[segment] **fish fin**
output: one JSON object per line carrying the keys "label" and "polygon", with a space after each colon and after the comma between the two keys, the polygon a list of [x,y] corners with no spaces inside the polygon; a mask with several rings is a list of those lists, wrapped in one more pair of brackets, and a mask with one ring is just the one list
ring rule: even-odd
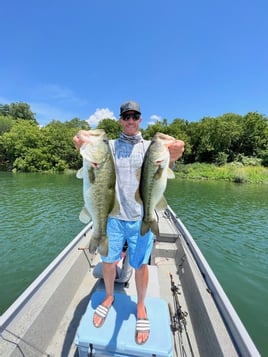
{"label": "fish fin", "polygon": [[85,224],[89,223],[91,219],[91,217],[86,207],[83,207],[80,213],[79,218],[80,221]]}
{"label": "fish fin", "polygon": [[140,191],[139,188],[138,188],[135,194],[135,199],[138,203],[143,204],[143,202],[140,195]]}
{"label": "fish fin", "polygon": [[140,180],[142,170],[142,168],[138,168],[136,171],[136,177],[139,182]]}
{"label": "fish fin", "polygon": [[160,179],[162,175],[164,170],[163,169],[160,165],[159,165],[154,175],[154,179],[156,180]]}
{"label": "fish fin", "polygon": [[154,221],[142,221],[141,230],[141,234],[142,236],[146,234],[151,228],[152,233],[156,236],[159,236],[159,229],[158,224],[156,220],[152,220]]}
{"label": "fish fin", "polygon": [[158,211],[165,210],[168,206],[168,204],[166,198],[163,196],[160,200],[156,206],[156,210],[160,210]]}
{"label": "fish fin", "polygon": [[83,167],[79,169],[76,174],[76,178],[81,179],[83,178]]}
{"label": "fish fin", "polygon": [[170,179],[174,179],[175,177],[175,175],[171,168],[168,167],[167,172],[167,178]]}

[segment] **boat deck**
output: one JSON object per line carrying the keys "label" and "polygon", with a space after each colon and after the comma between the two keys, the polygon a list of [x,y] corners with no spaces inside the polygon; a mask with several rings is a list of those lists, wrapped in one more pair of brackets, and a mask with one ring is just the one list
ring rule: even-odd
{"label": "boat deck", "polygon": [[[197,343],[186,298],[182,287],[184,283],[180,282],[180,277],[178,269],[178,262],[183,272],[184,266],[185,253],[182,245],[178,256],[178,244],[177,240],[179,232],[174,227],[169,220],[160,215],[161,227],[160,240],[156,241],[149,268],[149,280],[147,293],[147,297],[158,297],[165,300],[174,314],[174,302],[171,289],[170,273],[172,276],[175,284],[178,289],[178,298],[182,311],[185,315],[185,320],[186,324],[182,326],[182,332],[174,331],[174,356],[200,356],[200,344]],[[58,329],[47,349],[48,354],[52,356],[78,356],[78,351],[74,341],[75,336],[79,322],[84,314],[91,295],[95,291],[100,291],[104,290],[104,285],[102,280],[96,280],[91,272],[99,261],[99,256],[89,256],[86,250],[83,252],[86,262],[91,261],[91,266],[88,264],[88,271],[81,283],[80,287],[66,310]],[[115,293],[122,293],[132,296],[136,296],[136,291],[134,273],[127,285],[115,283]],[[226,332],[226,342],[224,355],[233,356],[237,355]],[[218,314],[216,307],[214,313],[216,328],[225,331],[221,318],[215,318]],[[195,268],[200,280],[199,283],[203,284],[205,293],[211,301],[211,297],[208,293],[202,277],[197,269]],[[208,346],[212,346],[211,347],[213,357],[218,346],[208,341]],[[206,351],[204,355],[208,356],[209,348],[206,347]],[[69,327],[66,334],[66,325]]]}
{"label": "boat deck", "polygon": [[[217,292],[207,283],[208,279],[205,272],[201,270],[193,251],[192,243],[187,238],[183,226],[174,225],[174,218],[164,212],[159,212],[160,235],[155,242],[149,267],[149,281],[147,298],[162,298],[169,308],[169,317],[171,325],[170,333],[172,337],[173,357],[184,356],[203,356],[207,357],[222,356],[259,356],[258,352],[250,339],[245,332],[240,320],[233,323],[234,315],[230,307],[226,313],[223,307],[219,313],[220,304],[217,300],[223,300],[222,304],[228,306],[228,302],[224,301],[220,292],[217,298]],[[99,256],[89,254],[87,249],[92,230],[90,225],[83,230],[33,283],[25,292],[0,318],[1,333],[0,348],[0,356],[6,356],[19,357],[23,356],[32,357],[46,356],[55,357],[79,357],[78,349],[74,342],[79,326],[88,306],[90,299],[95,292],[104,291],[103,281],[93,276],[93,269],[99,262]],[[115,293],[134,297],[136,293],[134,274],[133,273],[128,284],[115,283]],[[177,311],[174,307],[174,300],[171,289],[171,275],[173,279],[178,304]],[[180,319],[175,318],[175,311],[179,313]],[[157,350],[151,355],[157,357]]]}

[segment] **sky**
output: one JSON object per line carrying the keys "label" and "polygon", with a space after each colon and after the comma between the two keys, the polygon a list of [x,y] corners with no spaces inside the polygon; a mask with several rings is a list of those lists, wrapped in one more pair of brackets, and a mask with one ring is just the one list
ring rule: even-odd
{"label": "sky", "polygon": [[140,103],[144,128],[158,120],[167,119],[169,124],[176,118],[197,122],[204,117],[216,117],[230,112],[243,115],[253,111],[268,116],[268,4],[267,0],[133,0],[23,0],[9,0],[1,3],[0,40],[0,104],[24,102],[29,104],[40,125],[45,125],[53,120],[68,121],[74,118],[88,121],[93,128],[103,118],[118,118],[120,105],[126,100],[134,100]]}

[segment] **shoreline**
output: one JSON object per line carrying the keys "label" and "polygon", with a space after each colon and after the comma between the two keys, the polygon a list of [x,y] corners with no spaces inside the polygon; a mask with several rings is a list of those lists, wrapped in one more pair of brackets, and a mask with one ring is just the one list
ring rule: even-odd
{"label": "shoreline", "polygon": [[[223,181],[244,184],[268,184],[268,168],[260,165],[252,166],[254,165],[244,165],[238,162],[234,162],[219,166],[214,164],[202,163],[184,164],[179,161],[175,163],[174,171],[176,178],[186,180],[200,180]],[[48,171],[28,172],[32,174],[45,174],[76,175],[77,170],[68,169],[63,171]],[[28,173],[15,170],[8,171],[2,170],[0,172],[9,172],[15,174],[26,174]]]}
{"label": "shoreline", "polygon": [[176,175],[176,178],[196,180],[213,180],[226,181],[230,182],[239,183],[268,184],[268,168],[261,166],[247,166],[237,162],[233,162],[220,166],[213,164],[199,163],[189,164],[185,164],[177,163],[174,171]]}

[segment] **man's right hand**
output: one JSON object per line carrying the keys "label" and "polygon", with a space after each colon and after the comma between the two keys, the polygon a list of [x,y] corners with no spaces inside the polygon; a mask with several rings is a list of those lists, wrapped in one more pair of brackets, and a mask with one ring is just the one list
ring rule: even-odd
{"label": "man's right hand", "polygon": [[80,130],[73,138],[73,142],[76,148],[77,149],[79,150],[83,144],[89,142],[90,132],[86,130]]}

